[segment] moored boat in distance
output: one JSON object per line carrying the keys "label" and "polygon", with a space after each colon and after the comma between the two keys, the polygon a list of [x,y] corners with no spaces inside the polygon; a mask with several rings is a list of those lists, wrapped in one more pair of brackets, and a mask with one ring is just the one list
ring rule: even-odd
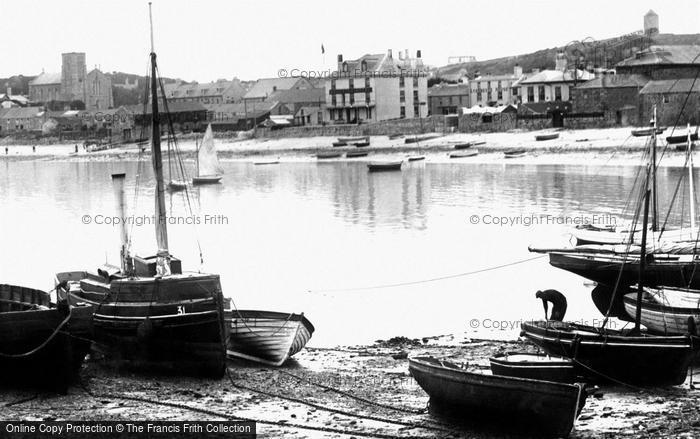
{"label": "moored boat in distance", "polygon": [[92,308],[85,306],[70,306],[64,300],[57,305],[50,303],[50,296],[46,292],[16,285],[1,284],[0,289],[0,356],[0,382],[5,384],[46,388],[65,393],[77,374],[90,347],[92,335]]}
{"label": "moored boat in distance", "polygon": [[454,149],[457,150],[462,150],[467,149],[472,147],[472,143],[470,142],[466,142],[462,143],[458,143],[454,145]]}
{"label": "moored boat in distance", "polygon": [[536,141],[543,141],[556,139],[559,137],[559,133],[546,133],[548,134],[544,134],[536,135],[535,138]]}
{"label": "moored boat in distance", "polygon": [[421,161],[426,159],[426,156],[424,155],[419,154],[417,155],[412,155],[407,157],[407,160],[410,162]]}
{"label": "moored boat in distance", "polygon": [[480,152],[476,149],[468,149],[470,150],[465,150],[452,152],[448,154],[449,158],[455,159],[456,158],[465,158],[477,156]]}
{"label": "moored boat in distance", "polygon": [[[678,144],[687,142],[688,136],[684,134],[683,135],[679,135],[669,136],[665,137],[668,144]],[[697,141],[698,139],[698,133],[696,129],[696,132],[690,135],[690,140],[693,141]]]}
{"label": "moored boat in distance", "polygon": [[347,145],[349,144],[353,144],[365,142],[369,142],[370,138],[369,136],[351,136],[347,137],[338,137],[337,140],[338,143],[343,143]]}
{"label": "moored boat in distance", "polygon": [[[634,129],[631,131],[631,135],[635,137],[645,137],[650,136],[654,133],[652,128],[637,128],[639,129]],[[658,128],[657,127],[656,132],[657,135],[662,134],[665,129],[666,128]]]}
{"label": "moored boat in distance", "polygon": [[402,166],[403,162],[402,160],[396,160],[392,161],[374,161],[367,164],[369,172],[394,171],[400,171]]}
{"label": "moored boat in distance", "polygon": [[567,383],[575,383],[577,376],[573,361],[569,359],[561,357],[554,357],[542,354],[536,354],[525,352],[507,352],[489,358],[490,366],[492,373],[496,375],[515,377]]}
{"label": "moored boat in distance", "polygon": [[504,157],[507,158],[520,158],[525,156],[527,152],[525,149],[521,148],[516,148],[518,149],[511,149],[504,152]]}
{"label": "moored boat in distance", "polygon": [[223,176],[223,170],[218,160],[217,152],[210,123],[207,128],[204,136],[197,148],[196,163],[196,173],[192,181],[193,185],[214,184],[219,183]]}
{"label": "moored boat in distance", "polygon": [[505,430],[515,430],[521,435],[524,431],[542,436],[562,437],[568,436],[585,402],[587,394],[582,384],[569,384],[472,372],[449,361],[428,357],[411,357],[409,361],[409,371],[419,385],[430,397],[430,405],[431,413],[443,413],[467,422],[482,423],[489,422]]}
{"label": "moored boat in distance", "polygon": [[346,158],[355,158],[364,157],[368,156],[369,152],[365,151],[349,151],[345,154]]}
{"label": "moored boat in distance", "polygon": [[369,139],[365,141],[355,143],[355,147],[359,148],[364,147],[366,147],[370,145]]}
{"label": "moored boat in distance", "polygon": [[319,152],[316,154],[316,158],[320,160],[327,159],[338,158],[342,156],[342,152]]}
{"label": "moored boat in distance", "polygon": [[182,180],[170,180],[168,183],[167,187],[168,191],[173,192],[184,190],[187,188],[187,182],[186,182]]}
{"label": "moored boat in distance", "polygon": [[254,165],[258,166],[263,165],[270,165],[279,164],[280,162],[278,158],[276,159],[265,159],[254,161],[253,164]]}
{"label": "moored boat in distance", "polygon": [[303,314],[286,313],[268,311],[252,310],[226,310],[225,319],[230,334],[227,346],[227,355],[231,358],[238,358],[273,366],[281,366],[291,357],[303,349],[313,334],[315,328]]}
{"label": "moored boat in distance", "polygon": [[333,142],[332,145],[334,147],[342,147],[347,146],[347,142],[335,141],[337,142]]}

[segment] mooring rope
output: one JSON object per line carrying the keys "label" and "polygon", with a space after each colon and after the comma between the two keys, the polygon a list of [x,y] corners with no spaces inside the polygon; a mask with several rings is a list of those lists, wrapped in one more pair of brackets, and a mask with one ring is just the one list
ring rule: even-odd
{"label": "mooring rope", "polygon": [[462,273],[455,274],[419,280],[388,284],[384,284],[369,286],[345,288],[325,289],[312,289],[306,291],[309,293],[317,293],[340,292],[357,291],[381,289],[421,284],[434,282],[467,276],[495,270],[521,264],[546,257],[549,255],[544,254],[499,265]]}

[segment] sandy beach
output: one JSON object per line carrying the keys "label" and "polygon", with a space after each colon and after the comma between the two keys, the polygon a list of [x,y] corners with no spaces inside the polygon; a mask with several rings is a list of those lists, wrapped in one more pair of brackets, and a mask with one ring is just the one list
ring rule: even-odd
{"label": "sandy beach", "polygon": [[[282,368],[269,368],[242,362],[229,362],[228,376],[215,380],[137,374],[112,369],[103,360],[92,359],[83,366],[80,384],[71,388],[66,396],[28,390],[4,389],[0,397],[5,419],[20,420],[216,420],[245,418],[258,420],[258,437],[323,438],[373,437],[438,438],[492,438],[509,437],[483,426],[457,425],[427,412],[428,397],[408,373],[407,356],[426,355],[445,357],[478,369],[488,369],[488,357],[498,352],[536,349],[525,342],[470,340],[456,341],[449,336],[411,340],[400,337],[366,346],[337,347],[329,349],[311,348],[304,350]],[[604,437],[644,438],[651,437],[695,437],[700,427],[700,394],[687,383],[675,388],[639,390],[615,386],[602,386],[590,395],[572,433],[571,438],[589,439]]]}
{"label": "sandy beach", "polygon": [[[451,163],[505,163],[503,152],[515,148],[525,148],[528,152],[525,157],[508,159],[507,163],[552,165],[557,164],[580,164],[617,166],[626,165],[639,165],[647,138],[631,136],[631,127],[619,128],[568,130],[559,131],[559,139],[536,141],[534,136],[553,131],[514,131],[502,133],[456,133],[452,134],[426,133],[423,141],[407,144],[404,137],[391,139],[387,136],[372,136],[370,146],[361,149],[370,153],[363,159],[333,159],[356,161],[378,159],[401,158],[414,153],[425,154],[430,162]],[[337,138],[329,137],[277,138],[273,139],[260,138],[240,140],[233,138],[227,133],[223,133],[216,141],[220,160],[253,161],[264,158],[277,157],[283,162],[316,161],[316,152],[333,150],[340,152],[356,150],[354,146],[333,148],[332,144]],[[12,139],[5,139],[0,144],[0,160],[72,160],[86,161],[137,160],[141,150],[134,144],[128,144],[112,149],[95,152],[86,152],[80,144],[75,154],[75,143],[51,144],[37,144],[33,152],[31,144],[12,144]],[[456,144],[466,142],[486,142],[475,147],[480,155],[468,158],[454,159],[447,157]],[[683,166],[685,153],[677,151],[673,145],[665,150],[659,166]],[[193,160],[196,150],[195,139],[191,134],[178,139],[178,147],[186,160]],[[670,127],[657,139],[660,149],[666,145],[665,137],[671,133]]]}

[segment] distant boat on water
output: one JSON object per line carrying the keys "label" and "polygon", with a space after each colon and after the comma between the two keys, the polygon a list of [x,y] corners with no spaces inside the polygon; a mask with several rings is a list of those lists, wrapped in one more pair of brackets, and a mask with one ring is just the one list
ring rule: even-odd
{"label": "distant boat on water", "polygon": [[197,148],[196,165],[196,174],[191,182],[195,185],[219,183],[223,176],[223,170],[219,162],[211,125],[209,123],[202,141]]}
{"label": "distant boat on water", "polygon": [[504,152],[504,157],[508,159],[525,157],[524,156],[528,153],[525,149],[519,148],[517,149],[512,149]]}
{"label": "distant boat on water", "polygon": [[253,165],[269,165],[278,164],[280,163],[279,159],[268,159],[266,160],[261,160],[255,161],[254,160]]}
{"label": "distant boat on water", "polygon": [[[652,128],[640,128],[638,129],[634,129],[631,131],[631,135],[635,137],[646,137],[651,136],[654,131]],[[656,133],[657,135],[662,134],[665,129],[660,127],[661,128],[656,128]]]}
{"label": "distant boat on water", "polygon": [[364,157],[368,156],[369,152],[365,151],[348,151],[346,154],[346,158],[355,158]]}
{"label": "distant boat on water", "polygon": [[480,152],[476,149],[468,149],[470,150],[465,150],[457,151],[449,153],[449,157],[453,159],[460,158],[465,158],[477,156]]}
{"label": "distant boat on water", "polygon": [[546,133],[548,134],[544,134],[536,135],[535,138],[536,141],[543,141],[556,139],[559,137],[559,133]]}
{"label": "distant boat on water", "polygon": [[368,163],[368,168],[369,172],[395,171],[400,171],[403,163],[403,161],[399,160],[397,161],[376,161]]}
{"label": "distant boat on water", "polygon": [[426,156],[424,155],[412,155],[407,158],[408,161],[411,162],[417,161],[421,161],[426,159]]}

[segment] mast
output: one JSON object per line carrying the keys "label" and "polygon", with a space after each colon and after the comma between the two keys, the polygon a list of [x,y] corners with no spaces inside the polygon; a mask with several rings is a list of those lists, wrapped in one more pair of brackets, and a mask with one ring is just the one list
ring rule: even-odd
{"label": "mast", "polygon": [[160,120],[158,106],[158,92],[156,56],[154,49],[153,36],[153,29],[151,8],[151,4],[149,1],[149,16],[150,26],[151,48],[150,58],[151,60],[151,88],[152,110],[152,163],[156,180],[155,214],[156,218],[157,262],[157,273],[161,275],[166,275],[170,274],[170,267],[167,230],[167,221],[165,205],[165,194],[161,148]]}
{"label": "mast", "polygon": [[634,332],[638,334],[640,331],[641,311],[644,283],[643,277],[645,268],[646,256],[647,229],[648,227],[649,199],[651,191],[648,187],[648,177],[647,179],[647,184],[645,188],[643,225],[642,232],[642,237],[640,255],[638,287],[636,301],[635,323]]}
{"label": "mast", "polygon": [[658,210],[657,199],[656,167],[656,106],[653,107],[652,130],[651,157],[651,184],[652,206],[652,222],[651,226],[653,231],[658,231],[658,223],[657,214]]}
{"label": "mast", "polygon": [[693,154],[692,147],[691,130],[689,122],[687,128],[687,140],[688,162],[689,186],[690,210],[690,217],[691,233],[696,233],[694,232],[696,225],[696,218],[695,201],[694,188],[693,165]]}
{"label": "mast", "polygon": [[196,153],[195,157],[196,161],[196,176],[198,177],[200,176],[199,169],[199,149],[201,145],[201,144],[198,143],[198,136],[195,135]]}
{"label": "mast", "polygon": [[120,253],[120,266],[122,274],[130,272],[131,264],[129,263],[128,244],[128,235],[127,231],[125,205],[126,205],[125,198],[124,187],[125,173],[119,174],[112,174],[112,180],[116,206],[117,215],[123,220],[120,223],[120,238],[121,242]]}

